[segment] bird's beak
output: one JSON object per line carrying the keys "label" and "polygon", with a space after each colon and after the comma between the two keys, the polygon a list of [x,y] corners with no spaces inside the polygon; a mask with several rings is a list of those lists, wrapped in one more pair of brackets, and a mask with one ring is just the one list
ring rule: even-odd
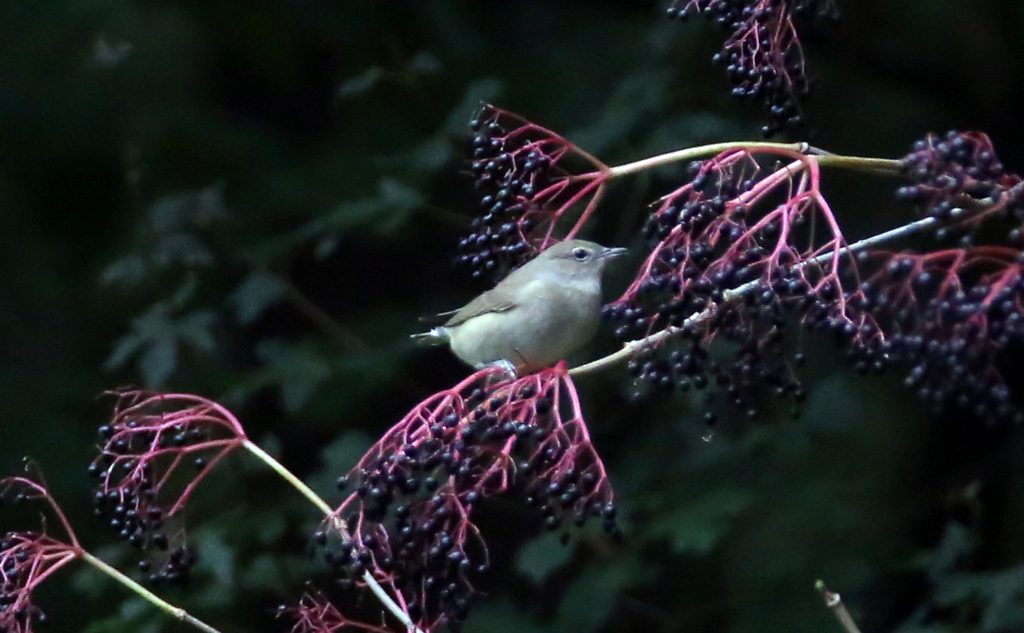
{"label": "bird's beak", "polygon": [[614,247],[610,248],[605,248],[601,254],[601,259],[609,259],[618,257],[624,255],[628,253],[628,249],[621,247]]}

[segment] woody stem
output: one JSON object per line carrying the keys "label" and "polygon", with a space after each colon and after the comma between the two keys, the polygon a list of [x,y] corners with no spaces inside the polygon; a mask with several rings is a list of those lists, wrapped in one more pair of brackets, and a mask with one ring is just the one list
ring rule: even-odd
{"label": "woody stem", "polygon": [[[344,522],[337,517],[329,504],[298,477],[267,452],[248,439],[243,442],[242,446],[254,456],[270,468],[287,482],[331,521],[340,532],[345,533]],[[388,611],[405,626],[407,630],[418,633],[422,633],[408,615],[395,601],[372,575],[368,570],[362,575],[362,579],[370,590]]]}
{"label": "woody stem", "polygon": [[718,154],[731,150],[772,151],[793,152],[813,157],[822,167],[835,167],[884,175],[893,175],[898,172],[899,164],[897,160],[840,155],[823,152],[812,147],[805,143],[785,143],[733,141],[686,148],[608,168],[607,173],[608,180],[637,173],[662,166]]}

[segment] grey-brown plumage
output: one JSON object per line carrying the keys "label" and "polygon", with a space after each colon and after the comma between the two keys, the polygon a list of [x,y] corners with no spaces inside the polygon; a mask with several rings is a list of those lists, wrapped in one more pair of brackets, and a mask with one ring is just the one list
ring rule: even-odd
{"label": "grey-brown plumage", "polygon": [[455,355],[475,368],[495,363],[509,365],[520,371],[531,371],[548,366],[564,358],[590,340],[599,326],[601,302],[601,275],[607,260],[626,252],[623,248],[609,248],[584,240],[567,240],[554,245],[457,311],[442,325],[426,333],[413,335],[413,339],[434,344],[448,343]]}

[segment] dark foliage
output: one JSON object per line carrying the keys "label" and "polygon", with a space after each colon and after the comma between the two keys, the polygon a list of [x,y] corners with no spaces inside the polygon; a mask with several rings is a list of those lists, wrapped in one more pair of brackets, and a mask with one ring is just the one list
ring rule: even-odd
{"label": "dark foliage", "polygon": [[[873,315],[882,330],[900,330],[900,307],[881,291],[910,283],[915,314],[944,309],[940,293],[984,324],[984,340],[952,315],[940,321],[938,345],[985,340],[1011,398],[1020,394],[1017,344],[999,303],[981,297],[1005,292],[1018,266],[1003,249],[1018,249],[1017,184],[998,174],[1024,165],[1020,96],[1011,79],[1022,75],[1021,5],[1007,0],[840,3],[844,19],[819,42],[814,12],[793,18],[801,49],[778,47],[726,83],[706,58],[724,42],[702,19],[684,25],[662,18],[667,2],[535,2],[474,6],[444,1],[393,6],[382,3],[131,3],[58,1],[48,5],[5,3],[0,136],[0,228],[4,235],[0,325],[3,471],[14,472],[28,454],[45,466],[49,487],[63,501],[83,543],[103,559],[132,570],[137,552],[103,521],[89,520],[96,481],[83,473],[97,453],[95,427],[109,412],[94,396],[117,384],[206,394],[243,415],[249,435],[335,505],[343,501],[334,484],[409,406],[462,379],[465,369],[443,352],[415,351],[404,342],[420,315],[463,303],[481,289],[450,269],[452,256],[483,251],[455,248],[488,212],[475,189],[465,125],[483,103],[499,103],[563,135],[572,148],[548,183],[601,171],[574,150],[580,146],[612,166],[689,145],[758,137],[749,104],[734,102],[727,87],[754,88],[766,65],[791,62],[801,50],[817,81],[810,100],[801,95],[802,80],[754,91],[773,129],[800,115],[812,144],[842,153],[897,158],[929,130],[984,129],[1000,148],[998,161],[981,160],[989,142],[974,133],[931,137],[911,153],[901,205],[892,200],[893,181],[828,174],[827,198],[849,241],[922,217],[978,219],[863,260],[843,259],[838,275],[857,267],[870,292],[847,316]],[[828,314],[819,331],[801,335],[786,295],[755,261],[753,282],[773,292],[769,304],[739,302],[703,359],[705,323],[681,346],[650,351],[662,377],[679,361],[704,363],[714,402],[691,390],[629,404],[632,382],[616,370],[575,380],[595,444],[614,483],[621,544],[589,526],[564,545],[535,508],[494,495],[474,508],[473,522],[486,537],[490,572],[469,571],[476,598],[465,631],[702,631],[820,633],[837,625],[811,587],[819,576],[842,595],[864,630],[920,633],[1020,631],[1024,444],[1014,425],[979,426],[973,407],[992,401],[993,375],[966,365],[979,384],[966,410],[958,408],[959,393],[943,393],[946,415],[926,415],[957,366],[941,356],[889,357],[886,375],[874,376],[874,357],[836,353]],[[187,517],[168,515],[202,451],[184,457],[171,486],[155,496],[169,540],[187,521],[189,551],[199,552],[186,587],[151,586],[210,622],[249,631],[324,631],[381,622],[380,607],[346,571],[333,572],[309,538],[322,517],[280,481],[233,450],[189,497]],[[52,629],[98,633],[186,630],[90,571],[68,566],[31,593]],[[671,166],[627,183],[607,182],[584,237],[641,251],[664,239],[659,225],[641,245],[646,203],[692,179]],[[4,540],[6,561],[64,536],[56,523],[13,495],[0,508],[0,518],[21,538]],[[667,285],[637,300],[649,327],[670,325],[671,255],[665,247]],[[521,235],[532,250],[542,246],[556,203],[535,205],[537,223]],[[725,221],[709,187],[692,203],[701,223]],[[918,271],[962,285],[963,295],[912,285]],[[564,213],[553,236],[564,237],[592,197]],[[743,375],[763,371],[781,378],[742,392]],[[611,327],[583,359],[616,349]],[[908,391],[901,383],[924,359],[926,370]],[[763,178],[777,169],[772,157],[756,156]],[[737,410],[727,396],[734,383],[745,404]],[[25,584],[14,570],[5,597]],[[712,431],[699,422],[707,410],[718,418]],[[630,285],[625,272],[608,286],[617,291]],[[15,627],[36,621],[4,611]],[[506,135],[521,126],[499,113]],[[753,207],[745,225],[773,207]],[[393,530],[397,500],[383,520]],[[753,406],[757,424],[740,423]],[[781,386],[785,407],[771,400]]]}

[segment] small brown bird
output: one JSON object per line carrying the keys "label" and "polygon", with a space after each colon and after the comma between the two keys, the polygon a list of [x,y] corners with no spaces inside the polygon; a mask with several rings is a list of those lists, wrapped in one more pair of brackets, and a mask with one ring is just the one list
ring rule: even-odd
{"label": "small brown bird", "polygon": [[451,316],[447,322],[426,333],[412,335],[413,340],[436,345],[448,343],[457,357],[476,368],[497,364],[510,371],[527,372],[543,368],[563,359],[589,341],[595,333],[600,321],[602,272],[608,260],[626,253],[625,248],[608,248],[592,242],[573,239],[555,244],[460,309],[437,316]]}

